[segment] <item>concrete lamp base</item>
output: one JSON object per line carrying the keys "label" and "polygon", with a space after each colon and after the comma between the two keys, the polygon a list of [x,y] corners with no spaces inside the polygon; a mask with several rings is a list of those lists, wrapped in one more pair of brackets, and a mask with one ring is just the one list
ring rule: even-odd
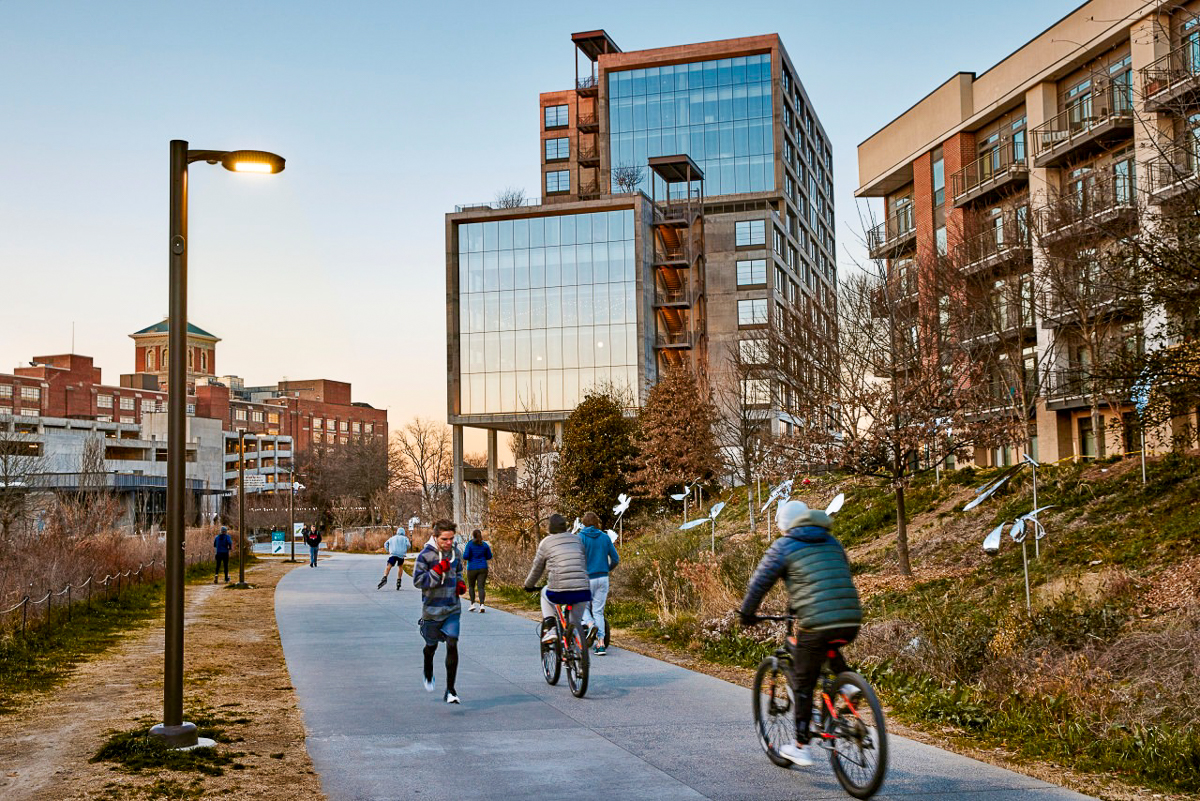
{"label": "concrete lamp base", "polygon": [[168,746],[178,749],[196,747],[199,741],[196,725],[186,721],[177,726],[170,726],[161,723],[154,726],[150,729],[150,735],[164,741]]}

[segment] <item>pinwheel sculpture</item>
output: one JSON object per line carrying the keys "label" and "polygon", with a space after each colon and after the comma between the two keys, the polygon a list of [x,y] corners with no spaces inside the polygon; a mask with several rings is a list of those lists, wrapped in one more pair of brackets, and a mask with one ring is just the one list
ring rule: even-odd
{"label": "pinwheel sculpture", "polygon": [[715,554],[715,520],[725,506],[725,502],[719,502],[710,509],[709,516],[685,522],[679,529],[686,530],[709,523],[712,525],[711,533],[711,544],[712,550]]}
{"label": "pinwheel sculpture", "polygon": [[693,489],[699,484],[699,478],[686,485],[681,493],[669,495],[674,500],[679,501],[683,501],[684,505],[683,520],[687,521],[688,501]]}
{"label": "pinwheel sculpture", "polygon": [[618,497],[618,503],[613,508],[613,512],[616,516],[615,524],[617,527],[617,531],[610,529],[606,532],[610,537],[614,543],[618,541],[620,534],[623,534],[623,516],[631,504],[631,498],[622,492]]}
{"label": "pinwheel sculpture", "polygon": [[988,534],[983,543],[983,549],[989,556],[999,553],[1004,528],[1009,527],[1009,535],[1013,542],[1021,544],[1022,552],[1027,613],[1031,615],[1031,600],[1026,542],[1029,532],[1033,530],[1035,544],[1046,535],[1045,529],[1038,518],[1038,514],[1054,506],[1043,506],[1019,517],[1009,525],[1008,521],[1002,522]]}

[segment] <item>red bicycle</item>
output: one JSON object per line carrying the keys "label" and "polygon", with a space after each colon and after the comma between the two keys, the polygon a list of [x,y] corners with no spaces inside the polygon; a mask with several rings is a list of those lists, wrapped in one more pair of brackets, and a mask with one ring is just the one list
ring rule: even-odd
{"label": "red bicycle", "polygon": [[559,680],[562,668],[565,664],[569,688],[574,696],[580,698],[584,696],[588,686],[589,664],[589,654],[585,636],[580,626],[569,624],[572,604],[554,604],[555,613],[554,622],[555,635],[552,642],[546,642],[541,625],[538,626],[542,664],[545,678],[548,684],[555,685]]}

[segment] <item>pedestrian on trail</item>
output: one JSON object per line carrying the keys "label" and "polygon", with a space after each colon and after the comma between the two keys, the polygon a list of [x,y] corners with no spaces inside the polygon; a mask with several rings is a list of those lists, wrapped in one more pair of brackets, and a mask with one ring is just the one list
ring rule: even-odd
{"label": "pedestrian on trail", "polygon": [[432,540],[423,548],[414,561],[413,583],[422,590],[422,616],[420,622],[420,630],[426,644],[423,651],[423,683],[426,691],[431,692],[435,689],[433,662],[439,643],[446,642],[446,688],[443,700],[449,704],[459,704],[460,700],[454,689],[458,663],[458,642],[461,620],[461,596],[467,592],[462,576],[462,557],[454,543],[456,527],[452,521],[441,519],[434,523]]}
{"label": "pedestrian on trail", "polygon": [[[469,611],[485,613],[486,587],[489,561],[494,557],[489,543],[484,541],[481,530],[475,529],[472,533],[472,538],[463,551],[463,558],[466,563],[466,582],[469,590],[471,603]],[[477,587],[479,601],[476,605],[476,593]]]}
{"label": "pedestrian on trail", "polygon": [[541,601],[543,642],[552,643],[554,639],[555,615],[554,605],[571,605],[571,618],[568,625],[577,626],[581,622],[584,611],[591,596],[583,547],[577,535],[571,532],[564,517],[555,513],[549,520],[549,535],[541,540],[537,548],[531,570],[524,583],[525,591],[534,592],[544,573],[547,577],[546,585],[541,594]]}
{"label": "pedestrian on trail", "polygon": [[229,583],[229,567],[230,553],[232,549],[232,539],[228,532],[226,527],[222,526],[214,539],[215,562],[214,575],[214,583],[218,583],[218,577],[223,566],[225,583]]}
{"label": "pedestrian on trail", "polygon": [[403,565],[410,547],[410,542],[403,527],[398,527],[395,534],[384,543],[388,556],[384,574],[377,586],[377,590],[382,588],[386,582],[390,571],[393,565],[397,567],[396,590],[400,591],[402,584],[402,579],[404,575]]}
{"label": "pedestrian on trail", "polygon": [[310,550],[310,567],[316,568],[318,561],[319,546],[323,538],[319,528],[314,527],[313,529],[305,531],[304,539]]}
{"label": "pedestrian on trail", "polygon": [[583,526],[578,535],[584,549],[591,595],[592,599],[584,614],[584,624],[589,627],[589,637],[595,640],[594,654],[606,655],[605,641],[606,623],[604,612],[609,590],[609,573],[619,565],[619,558],[613,541],[606,532],[599,528],[600,519],[594,512],[588,511],[582,517]]}

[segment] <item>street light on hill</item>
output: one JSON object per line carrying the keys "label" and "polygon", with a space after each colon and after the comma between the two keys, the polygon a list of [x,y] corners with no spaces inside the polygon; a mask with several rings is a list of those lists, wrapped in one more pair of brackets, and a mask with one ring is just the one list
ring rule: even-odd
{"label": "street light on hill", "polygon": [[221,165],[233,172],[278,173],[284,169],[285,160],[280,156],[262,151],[242,150],[233,151],[189,150],[187,140],[172,140],[170,144],[169,283],[168,348],[173,357],[168,364],[168,440],[165,644],[164,653],[164,705],[163,722],[154,726],[150,733],[173,747],[190,747],[198,744],[197,726],[183,720],[183,653],[185,490],[186,464],[185,457],[187,382],[187,246],[188,164],[200,161]]}

